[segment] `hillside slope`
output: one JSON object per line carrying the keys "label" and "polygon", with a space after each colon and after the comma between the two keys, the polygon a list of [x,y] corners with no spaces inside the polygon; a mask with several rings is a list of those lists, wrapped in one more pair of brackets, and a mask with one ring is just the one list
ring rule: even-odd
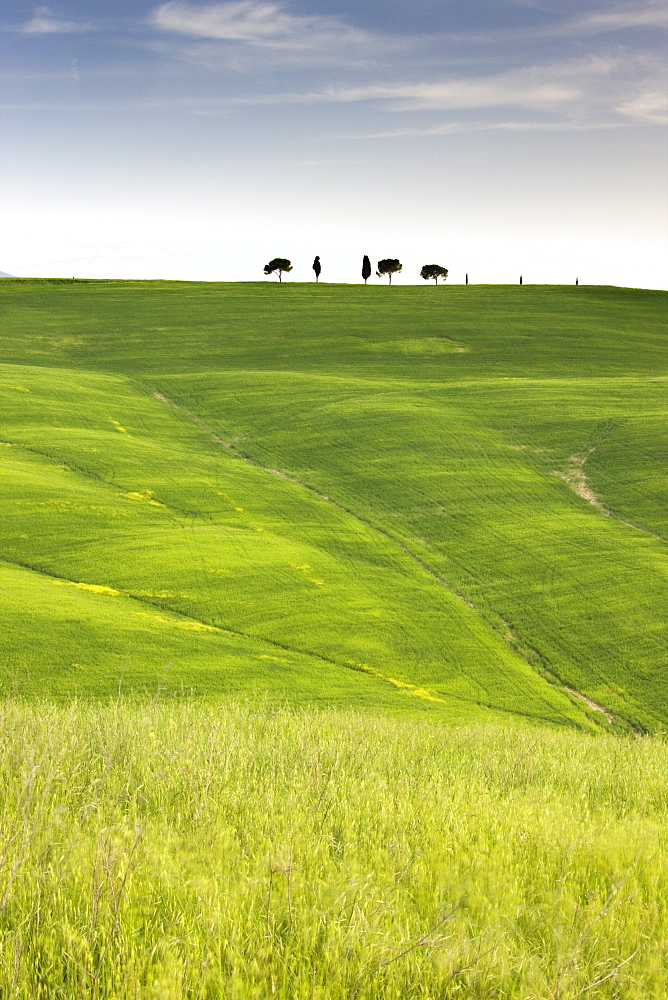
{"label": "hillside slope", "polygon": [[107,694],[117,690],[278,693],[293,699],[383,705],[393,711],[428,711],[454,719],[514,714],[585,726],[609,723],[566,687],[607,709],[619,723],[654,729],[668,722],[666,512],[666,380],[668,360],[664,293],[588,288],[396,288],[257,284],[67,283],[14,280],[0,286],[4,310],[0,399],[4,499],[0,544],[5,688],[20,692]]}

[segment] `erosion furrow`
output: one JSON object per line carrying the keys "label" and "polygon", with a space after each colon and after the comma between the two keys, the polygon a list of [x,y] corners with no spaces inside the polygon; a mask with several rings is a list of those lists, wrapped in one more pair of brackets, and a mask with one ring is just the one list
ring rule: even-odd
{"label": "erosion furrow", "polygon": [[[166,609],[162,606],[135,595],[131,592],[103,584],[92,584],[81,581],[75,581],[65,576],[51,572],[17,559],[1,554],[0,560],[6,564],[14,566],[66,585],[70,585],[103,596],[120,596],[155,611],[172,615],[193,625],[199,630],[230,636],[250,642],[257,642],[279,651],[308,657],[337,668],[367,675],[400,690],[407,695],[435,703],[446,704],[451,700],[469,704],[478,704],[500,711],[505,711],[485,702],[476,702],[458,695],[449,693],[446,698],[424,687],[391,677],[374,668],[364,664],[354,664],[347,661],[340,661],[313,650],[303,649],[263,636],[244,632],[237,629],[212,625],[203,620],[173,608]],[[169,623],[169,618],[164,618],[165,623]]]}
{"label": "erosion furrow", "polygon": [[[488,619],[484,612],[451,584],[403,542],[385,529],[336,500],[294,477],[273,468],[266,466],[221,437],[198,415],[156,390],[152,394],[158,400],[175,409],[205,432],[210,438],[237,458],[268,474],[279,477],[297,487],[305,490],[387,540],[430,577],[441,587],[465,604],[491,629],[498,634],[531,669],[536,672],[535,664],[524,654],[521,644],[508,624],[504,621],[503,628]],[[550,686],[579,697],[589,705],[588,699],[574,690],[563,685],[559,679],[544,668],[540,675]],[[371,669],[361,668],[398,686],[404,686],[402,682],[398,683]],[[538,650],[532,650],[541,660],[542,656]],[[608,712],[596,706],[596,711]]]}

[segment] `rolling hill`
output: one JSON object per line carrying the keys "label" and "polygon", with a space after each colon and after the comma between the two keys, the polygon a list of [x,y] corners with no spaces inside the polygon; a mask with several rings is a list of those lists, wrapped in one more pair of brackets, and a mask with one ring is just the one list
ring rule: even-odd
{"label": "rolling hill", "polygon": [[18,279],[3,282],[0,383],[0,457],[4,485],[0,541],[2,690],[19,695],[98,696],[159,690],[169,695],[276,697],[294,702],[362,706],[460,721],[518,718],[583,727],[662,729],[668,722],[667,393],[666,293],[613,288],[518,287],[379,287],[258,283],[77,282]]}

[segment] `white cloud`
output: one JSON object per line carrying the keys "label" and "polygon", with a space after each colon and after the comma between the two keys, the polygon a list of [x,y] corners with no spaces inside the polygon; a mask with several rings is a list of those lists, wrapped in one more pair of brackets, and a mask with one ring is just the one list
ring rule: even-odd
{"label": "white cloud", "polygon": [[497,122],[449,122],[429,128],[401,129],[390,131],[348,136],[347,138],[368,140],[435,136],[481,132],[513,132],[517,133],[536,132],[574,132],[607,131],[622,127],[620,123],[583,122],[572,120],[566,120],[558,122],[532,121],[516,121],[510,120]]}
{"label": "white cloud", "polygon": [[574,100],[580,95],[577,87],[556,81],[541,81],[538,74],[529,72],[523,81],[521,72],[480,78],[448,80],[430,83],[380,85],[329,91],[323,95],[324,99],[345,102],[352,102],[368,100],[381,100],[389,102],[389,110],[401,111],[442,110],[470,110],[511,105],[535,108],[548,108]]}
{"label": "white cloud", "polygon": [[255,46],[282,49],[323,49],[331,46],[362,45],[372,37],[366,32],[352,27],[335,18],[315,15],[299,16],[287,13],[280,4],[258,0],[245,0],[201,6],[173,0],[153,10],[151,22],[163,30],[212,40],[247,43]]}
{"label": "white cloud", "polygon": [[326,70],[343,68],[353,71],[371,72],[386,69],[388,64],[387,55],[404,46],[398,45],[390,46],[381,41],[370,41],[362,45],[347,44],[343,45],[329,44],[320,48],[259,45],[206,40],[199,40],[179,49],[177,53],[179,59],[193,65],[217,72],[225,71],[243,75],[258,73],[264,74],[293,69],[314,69],[321,77]]}
{"label": "white cloud", "polygon": [[389,111],[407,111],[443,110],[462,111],[512,106],[530,109],[559,110],[603,102],[607,93],[619,101],[623,92],[621,80],[637,68],[633,60],[629,66],[625,57],[598,57],[518,68],[498,74],[416,82],[374,83],[351,87],[331,87],[312,92],[259,95],[239,99],[233,103],[271,104],[346,103],[381,101]]}
{"label": "white cloud", "polygon": [[[512,49],[514,43],[542,38],[583,36],[628,30],[633,27],[658,28],[668,22],[666,8],[655,0],[627,8],[617,6],[577,17],[556,18],[542,27],[457,34],[440,31],[426,35],[391,35],[357,28],[335,16],[293,14],[281,0],[230,0],[218,3],[199,4],[181,0],[170,0],[153,9],[148,22],[163,31],[198,41],[180,48],[179,58],[210,69],[247,73],[258,69],[268,72],[282,68],[343,66],[369,71],[391,67],[398,70],[397,53],[410,54],[410,63],[432,64],[462,62],[460,45],[467,42],[477,45],[502,43]],[[569,98],[568,88],[549,84],[535,90],[535,106],[543,106]],[[460,98],[462,107],[486,105],[486,98],[482,91],[478,97],[470,89]],[[424,108],[441,106],[437,94],[415,98]],[[450,91],[446,99],[457,100]]]}
{"label": "white cloud", "polygon": [[575,34],[612,32],[645,27],[668,27],[668,8],[663,4],[650,3],[634,7],[618,7],[590,14],[573,20],[565,27],[569,33]]}
{"label": "white cloud", "polygon": [[668,95],[665,89],[659,90],[646,90],[624,101],[617,106],[616,110],[623,115],[630,117],[642,122],[661,124],[668,124]]}
{"label": "white cloud", "polygon": [[58,20],[52,17],[49,7],[38,7],[35,11],[35,16],[20,29],[23,33],[32,34],[56,34],[84,32],[88,30],[90,26],[84,23]]}
{"label": "white cloud", "polygon": [[[617,51],[613,54],[521,67],[501,73],[418,81],[376,82],[351,86],[330,86],[304,91],[281,91],[186,100],[192,110],[196,110],[192,102],[208,114],[236,107],[335,104],[378,104],[386,111],[400,113],[449,111],[456,113],[470,113],[469,120],[445,124],[422,124],[414,130],[405,128],[374,133],[370,136],[348,136],[377,138],[406,135],[435,135],[453,131],[490,130],[521,131],[556,130],[579,131],[615,128],[632,123],[657,124],[665,121],[666,107],[665,89],[662,85],[662,66],[653,53],[641,52],[632,54]],[[533,113],[533,118],[523,122],[521,115],[510,120],[476,121],[476,112],[500,112],[504,109]],[[543,121],[535,117],[536,112],[544,112]]]}
{"label": "white cloud", "polygon": [[659,29],[668,27],[668,9],[663,1],[651,0],[647,3],[633,6],[617,6],[578,16],[570,16],[564,13],[560,19],[557,5],[548,5],[521,0],[515,0],[523,6],[535,7],[547,14],[551,6],[556,16],[541,24],[535,24],[530,27],[502,27],[490,30],[465,31],[449,35],[450,39],[465,43],[511,45],[515,42],[568,37],[582,37],[609,34],[617,32],[626,33],[633,29]]}

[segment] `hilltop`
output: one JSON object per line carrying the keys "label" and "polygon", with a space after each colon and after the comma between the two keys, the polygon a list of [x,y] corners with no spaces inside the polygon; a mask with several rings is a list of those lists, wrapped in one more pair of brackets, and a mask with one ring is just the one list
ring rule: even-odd
{"label": "hilltop", "polygon": [[93,696],[161,690],[168,694],[265,696],[465,721],[521,718],[586,728],[662,729],[668,722],[666,591],[667,375],[666,293],[614,288],[523,286],[416,287],[13,280],[2,284],[0,399],[4,498],[0,537],[2,690],[20,695]]}

